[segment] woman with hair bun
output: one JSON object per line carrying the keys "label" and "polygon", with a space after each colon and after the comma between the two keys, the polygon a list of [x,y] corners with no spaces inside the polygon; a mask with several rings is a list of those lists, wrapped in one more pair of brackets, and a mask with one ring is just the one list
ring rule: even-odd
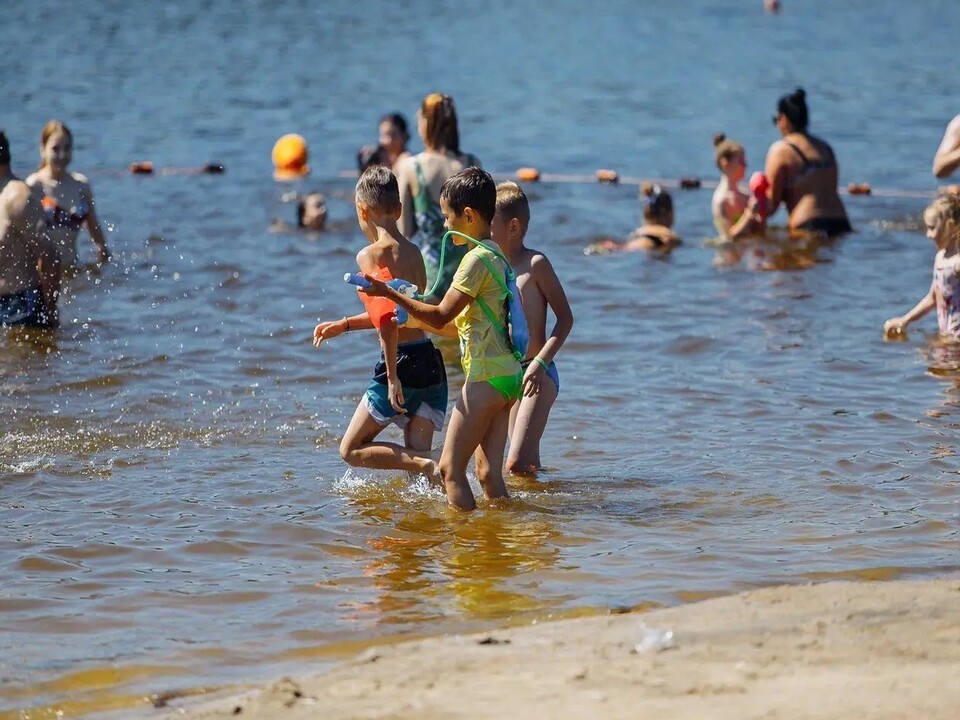
{"label": "woman with hair bun", "polygon": [[768,214],[774,213],[782,201],[789,212],[789,226],[791,230],[805,231],[833,237],[852,231],[844,206],[837,191],[839,171],[834,152],[828,143],[808,132],[809,118],[805,92],[801,87],[794,92],[781,96],[773,122],[783,137],[773,144],[767,153],[765,173],[769,179],[768,202]]}

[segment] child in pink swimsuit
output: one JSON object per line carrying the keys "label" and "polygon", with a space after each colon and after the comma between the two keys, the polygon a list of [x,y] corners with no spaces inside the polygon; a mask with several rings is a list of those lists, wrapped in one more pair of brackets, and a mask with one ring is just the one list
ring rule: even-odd
{"label": "child in pink swimsuit", "polygon": [[936,245],[938,249],[934,260],[933,277],[929,291],[919,303],[905,315],[888,319],[884,325],[884,331],[887,336],[902,334],[910,323],[936,308],[940,335],[960,342],[960,247],[957,242],[960,237],[960,197],[954,194],[946,194],[936,199],[924,212],[924,220],[927,230],[926,234]]}

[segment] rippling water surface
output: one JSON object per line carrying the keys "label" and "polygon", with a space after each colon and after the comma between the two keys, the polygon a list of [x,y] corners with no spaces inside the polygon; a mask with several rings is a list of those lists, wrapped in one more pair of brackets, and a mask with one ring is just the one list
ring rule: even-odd
{"label": "rippling water surface", "polygon": [[[929,161],[955,105],[955,42],[938,28],[958,27],[960,6],[953,2],[787,0],[783,17],[765,16],[758,1],[547,3],[469,6],[456,3],[103,2],[66,7],[51,0],[6,2],[2,124],[13,141],[16,171],[31,170],[39,128],[50,116],[66,120],[76,135],[75,167],[91,177],[117,262],[71,280],[58,334],[0,339],[0,718],[71,716],[142,706],[145,694],[239,683],[337,657],[370,642],[620,608],[672,604],[774,583],[923,576],[957,572],[959,353],[934,341],[929,319],[904,343],[883,343],[882,320],[911,306],[927,288],[932,249],[917,229],[923,198],[848,198],[857,235],[796,255],[765,247],[766,257],[803,271],[769,272],[748,259],[723,268],[723,256],[702,242],[711,235],[708,190],[676,193],[678,228],[687,243],[670,258],[584,256],[582,248],[601,237],[623,237],[637,221],[636,187],[545,183],[533,188],[531,244],[547,250],[569,293],[578,323],[559,360],[564,387],[543,442],[547,472],[537,481],[512,480],[513,501],[466,516],[450,512],[438,493],[389,474],[347,471],[336,448],[376,359],[375,341],[355,333],[316,350],[308,342],[314,323],[360,307],[339,279],[361,245],[345,177],[357,146],[373,139],[378,115],[399,108],[412,117],[419,98],[435,88],[452,93],[460,109],[463,143],[496,172],[533,164],[545,172],[584,173],[611,166],[626,175],[715,177],[710,136],[719,129],[745,142],[755,167],[774,138],[769,119],[777,97],[800,83],[808,88],[814,127],[834,143],[846,181],[918,191],[932,190]],[[276,137],[292,130],[308,136],[314,175],[302,186],[328,193],[334,228],[318,237],[267,231],[272,219],[294,219],[270,176],[269,151]],[[223,176],[129,176],[123,168],[141,158],[169,167],[223,162]]]}

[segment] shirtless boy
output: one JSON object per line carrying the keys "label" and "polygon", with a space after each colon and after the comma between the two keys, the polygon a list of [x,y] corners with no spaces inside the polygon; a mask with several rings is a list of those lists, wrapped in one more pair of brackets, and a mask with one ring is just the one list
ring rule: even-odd
{"label": "shirtless boy", "polygon": [[[445,369],[441,355],[421,329],[397,326],[395,319],[384,321],[377,330],[383,352],[374,370],[374,376],[357,408],[340,445],[341,458],[351,466],[381,469],[399,469],[436,476],[435,463],[430,458],[433,433],[442,429],[448,397]],[[364,172],[356,186],[356,208],[359,225],[370,244],[355,257],[361,272],[371,274],[384,267],[393,277],[408,280],[422,289],[426,284],[426,274],[420,250],[401,234],[397,225],[401,210],[397,179],[388,168],[376,164]],[[314,346],[345,332],[373,328],[373,323],[366,313],[318,324],[314,332]],[[404,429],[404,446],[375,439],[389,423],[395,423]]]}
{"label": "shirtless boy", "polygon": [[60,265],[57,251],[45,234],[44,216],[39,197],[30,188],[11,173],[9,146],[6,136],[0,130],[0,326],[16,326],[51,327],[57,324],[57,302],[60,286]]}
{"label": "shirtless boy", "polygon": [[[552,407],[559,393],[560,381],[554,358],[572,329],[573,315],[563,288],[548,258],[541,251],[525,247],[524,239],[529,223],[530,213],[528,200],[522,188],[514,182],[502,182],[497,187],[496,213],[491,224],[491,237],[503,250],[515,272],[529,331],[527,359],[522,363],[524,367],[523,395],[511,410],[510,448],[506,463],[507,470],[512,473],[529,474],[541,469],[540,442]],[[548,338],[546,334],[548,308],[554,313],[556,321]]]}

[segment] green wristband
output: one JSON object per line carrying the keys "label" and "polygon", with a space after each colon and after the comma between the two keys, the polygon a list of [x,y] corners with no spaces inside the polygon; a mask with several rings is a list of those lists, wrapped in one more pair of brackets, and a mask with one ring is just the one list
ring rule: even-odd
{"label": "green wristband", "polygon": [[549,371],[549,364],[538,355],[533,358],[545,371]]}

